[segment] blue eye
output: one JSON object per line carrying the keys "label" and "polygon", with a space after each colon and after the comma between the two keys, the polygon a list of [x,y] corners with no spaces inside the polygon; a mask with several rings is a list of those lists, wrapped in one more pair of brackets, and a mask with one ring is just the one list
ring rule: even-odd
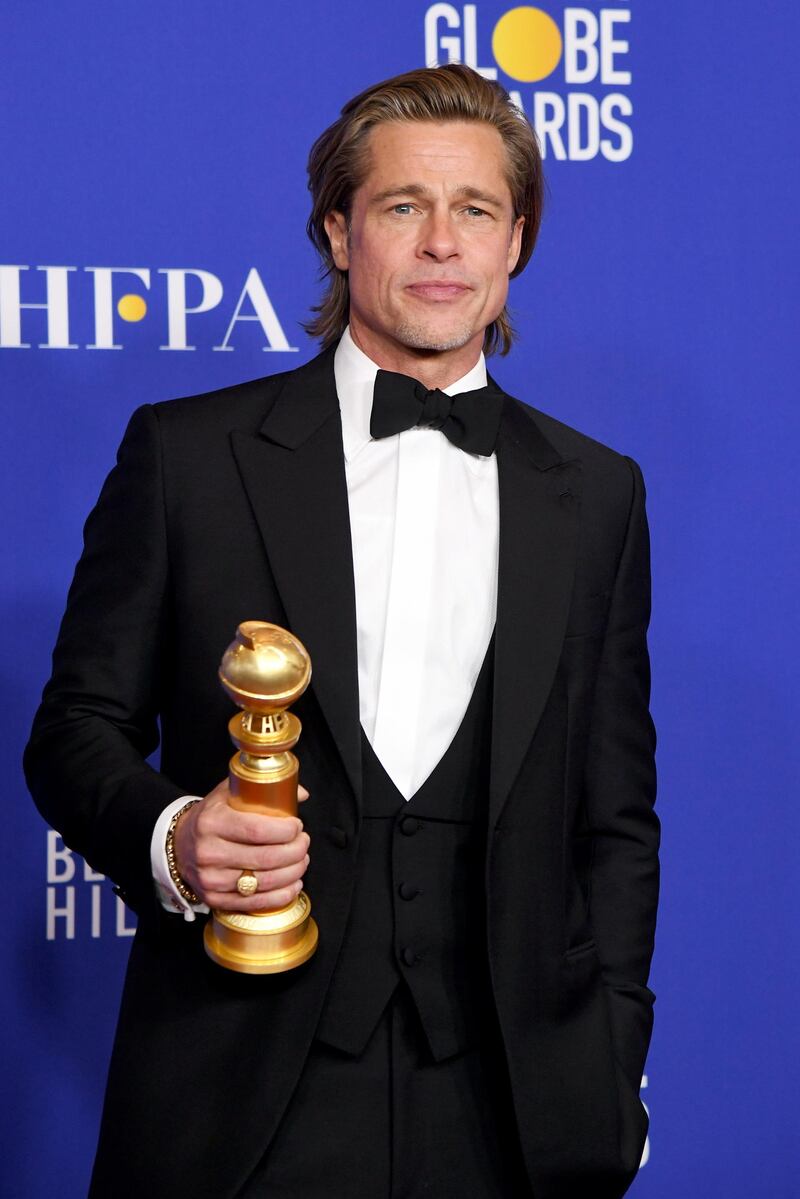
{"label": "blue eye", "polygon": [[393,209],[394,212],[403,215],[411,211],[411,205],[408,203],[401,203],[395,205]]}

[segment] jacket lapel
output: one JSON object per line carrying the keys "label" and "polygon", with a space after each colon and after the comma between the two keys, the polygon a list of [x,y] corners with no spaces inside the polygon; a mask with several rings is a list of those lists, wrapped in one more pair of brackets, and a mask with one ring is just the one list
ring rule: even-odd
{"label": "jacket lapel", "polygon": [[330,350],[289,375],[258,434],[232,433],[233,448],[292,632],[306,645],[312,659],[312,687],[336,743],[355,794],[361,796],[361,767],[355,602],[349,516],[339,407],[333,369],[333,354]]}
{"label": "jacket lapel", "polygon": [[554,679],[566,628],[576,558],[580,488],[580,462],[565,462],[518,402],[505,396],[503,419],[497,445],[500,525],[490,801],[490,826],[496,824],[540,719]]}

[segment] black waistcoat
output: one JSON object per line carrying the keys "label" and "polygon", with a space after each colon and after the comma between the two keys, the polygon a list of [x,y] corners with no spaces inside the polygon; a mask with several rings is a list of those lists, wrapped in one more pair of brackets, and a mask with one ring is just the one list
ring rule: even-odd
{"label": "black waistcoat", "polygon": [[485,928],[484,863],[488,799],[493,657],[492,640],[461,726],[443,757],[416,794],[407,802],[388,776],[362,732],[364,807],[353,902],[348,927],[317,1031],[317,1038],[353,1056],[361,1053],[396,986],[407,985],[434,1059],[443,1060],[476,1042],[488,995]]}

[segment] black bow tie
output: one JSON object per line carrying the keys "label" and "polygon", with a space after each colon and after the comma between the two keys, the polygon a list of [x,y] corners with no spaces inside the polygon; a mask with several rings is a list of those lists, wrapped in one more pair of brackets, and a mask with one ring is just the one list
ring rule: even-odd
{"label": "black bow tie", "polygon": [[455,446],[467,452],[489,457],[494,451],[502,413],[502,393],[493,385],[451,396],[438,389],[428,390],[418,381],[406,375],[379,369],[375,379],[370,427],[371,437],[379,439],[416,427],[430,427],[440,430]]}

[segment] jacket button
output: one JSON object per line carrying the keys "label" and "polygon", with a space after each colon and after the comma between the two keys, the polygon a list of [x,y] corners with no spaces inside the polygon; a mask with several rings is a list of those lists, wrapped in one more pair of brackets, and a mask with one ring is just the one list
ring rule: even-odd
{"label": "jacket button", "polygon": [[346,847],[348,843],[348,834],[344,829],[334,826],[329,829],[328,836],[331,842],[337,847],[342,849]]}
{"label": "jacket button", "polygon": [[402,950],[402,960],[407,967],[412,967],[417,963],[418,959],[414,949],[407,947]]}
{"label": "jacket button", "polygon": [[415,818],[411,816],[405,816],[401,819],[399,827],[403,835],[410,836],[416,834],[420,827],[420,822]]}
{"label": "jacket button", "polygon": [[419,893],[419,889],[412,885],[406,882],[401,882],[398,887],[398,893],[401,898],[408,901],[413,900]]}

